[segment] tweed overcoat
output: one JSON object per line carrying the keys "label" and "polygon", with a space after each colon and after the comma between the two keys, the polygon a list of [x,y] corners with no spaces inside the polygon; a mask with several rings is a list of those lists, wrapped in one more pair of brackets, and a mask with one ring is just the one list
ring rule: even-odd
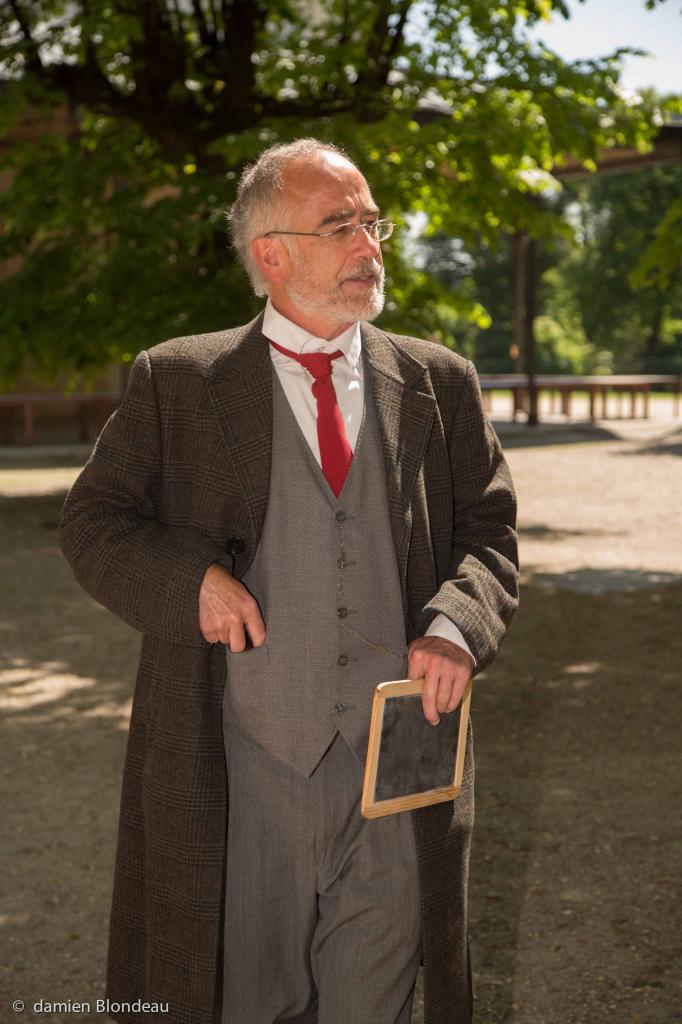
{"label": "tweed overcoat", "polygon": [[[60,525],[60,542],[79,582],[97,600],[143,634],[124,770],[110,934],[106,996],[113,1002],[168,1002],[164,1015],[111,1008],[113,1019],[128,1024],[161,1019],[168,1024],[219,1024],[221,1017],[222,939],[227,805],[221,710],[227,670],[223,647],[204,642],[198,623],[199,590],[206,568],[217,561],[241,577],[254,556],[267,508],[272,438],[272,366],[260,316],[242,328],[168,341],[137,356],[123,402],[105,426],[87,464],[68,495]],[[492,661],[518,601],[514,491],[499,443],[484,413],[476,374],[471,363],[437,344],[392,335],[362,323],[363,363],[376,407],[384,458],[391,525],[400,575],[408,640],[421,634],[440,611],[457,623],[477,659],[477,673]],[[473,816],[473,760],[469,749],[462,793],[458,800],[413,812],[420,875],[426,1024],[469,1024],[471,1017],[466,908],[469,848]]]}

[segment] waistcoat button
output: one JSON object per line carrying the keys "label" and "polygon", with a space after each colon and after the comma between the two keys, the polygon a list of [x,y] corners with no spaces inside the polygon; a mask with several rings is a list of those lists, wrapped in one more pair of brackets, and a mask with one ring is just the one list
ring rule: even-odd
{"label": "waistcoat button", "polygon": [[339,666],[345,666],[347,665],[349,660],[347,655],[343,654],[338,657],[337,661]]}
{"label": "waistcoat button", "polygon": [[337,702],[334,707],[336,712],[340,714],[346,711],[348,706],[345,703]]}
{"label": "waistcoat button", "polygon": [[338,607],[337,610],[337,616],[341,619],[345,619],[348,614],[348,609],[345,607]]}
{"label": "waistcoat button", "polygon": [[345,512],[341,511],[338,511],[335,515],[336,522],[343,523],[346,521],[346,516]]}

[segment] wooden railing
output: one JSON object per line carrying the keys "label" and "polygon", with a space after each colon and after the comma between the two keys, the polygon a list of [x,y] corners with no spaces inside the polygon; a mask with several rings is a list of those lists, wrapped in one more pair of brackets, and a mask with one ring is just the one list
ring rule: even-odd
{"label": "wooden railing", "polygon": [[[635,419],[639,403],[639,415],[644,418],[649,417],[649,397],[652,386],[664,386],[672,391],[674,415],[679,416],[682,377],[673,375],[632,375],[592,376],[538,375],[535,379],[536,392],[549,394],[553,403],[558,400],[560,412],[570,419],[572,397],[578,392],[588,393],[590,420],[596,420],[599,405],[602,419],[608,417],[607,399],[610,392],[619,398],[619,415],[623,415],[623,398],[629,399],[629,416]],[[21,414],[21,441],[30,446],[34,441],[35,409],[49,405],[66,405],[77,413],[78,435],[82,441],[91,440],[93,432],[91,421],[95,420],[97,430],[107,416],[117,408],[122,396],[115,392],[76,393],[72,394],[38,392],[30,393],[0,394],[0,418],[3,422],[3,440],[16,441],[16,410]],[[498,375],[482,374],[480,380],[485,406],[490,407],[490,391],[510,391],[513,399],[513,419],[528,409],[528,378],[521,374]]]}
{"label": "wooden railing", "polygon": [[[572,397],[578,392],[587,393],[589,405],[589,417],[593,422],[597,417],[597,409],[601,406],[601,418],[608,418],[608,397],[611,392],[618,398],[618,415],[623,416],[623,400],[627,396],[629,403],[629,418],[636,418],[638,403],[641,418],[649,418],[649,397],[653,386],[664,386],[672,391],[674,415],[678,417],[680,409],[680,393],[682,389],[682,376],[672,375],[610,375],[596,376],[536,375],[535,386],[538,396],[543,393],[550,395],[552,403],[558,398],[561,413],[570,419]],[[480,380],[486,407],[490,407],[489,392],[498,390],[511,392],[513,400],[513,417],[528,411],[529,401],[528,378],[522,374],[495,375],[482,373]]]}
{"label": "wooden railing", "polygon": [[0,394],[0,418],[2,422],[3,440],[16,441],[15,418],[18,409],[21,419],[21,438],[24,444],[31,445],[34,440],[35,411],[37,407],[42,407],[59,405],[71,408],[77,413],[78,435],[83,442],[91,439],[91,421],[96,413],[98,428],[107,416],[116,409],[122,398],[121,394],[113,392],[99,392],[66,394],[60,393],[37,392],[35,393],[24,393]]}

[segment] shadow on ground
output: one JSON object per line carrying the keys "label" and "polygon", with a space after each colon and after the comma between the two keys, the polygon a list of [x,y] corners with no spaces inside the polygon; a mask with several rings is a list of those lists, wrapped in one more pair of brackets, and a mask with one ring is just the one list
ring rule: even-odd
{"label": "shadow on ground", "polygon": [[678,427],[666,433],[653,443],[647,445],[639,446],[638,448],[619,453],[622,455],[648,456],[646,455],[669,455],[682,456],[682,427]]}
{"label": "shadow on ground", "polygon": [[522,607],[496,665],[476,684],[473,716],[477,755],[477,821],[472,862],[471,913],[478,1021],[493,1024],[512,1021],[528,1024],[598,1024],[615,1021],[653,1024],[681,1019],[682,990],[679,974],[682,928],[680,901],[682,854],[679,825],[671,810],[678,800],[680,685],[682,583],[641,587],[634,591],[577,592],[546,574],[523,587]]}
{"label": "shadow on ground", "polygon": [[[656,1024],[682,1020],[680,976],[682,844],[675,808],[679,805],[680,642],[682,585],[675,575],[637,573],[637,585],[628,590],[629,572],[614,570],[612,586],[596,588],[589,567],[570,574],[528,576],[523,589],[522,606],[497,663],[476,682],[472,715],[477,753],[477,821],[472,862],[470,910],[478,1024]],[[4,499],[0,513],[7,542],[1,554],[0,633],[2,638],[3,786],[8,859],[2,878],[0,1000],[91,1000],[102,997],[107,926],[125,732],[140,638],[81,593],[58,551],[55,528],[63,496]],[[43,1014],[40,1021],[102,1022],[102,1015]],[[416,1001],[413,1024],[423,1021],[420,999]]]}
{"label": "shadow on ground", "polygon": [[576,423],[543,423],[532,427],[525,423],[514,423],[507,420],[493,420],[493,425],[505,448],[534,447],[549,445],[567,445],[603,442],[619,440],[620,435],[616,428],[611,429],[595,423],[586,422]]}

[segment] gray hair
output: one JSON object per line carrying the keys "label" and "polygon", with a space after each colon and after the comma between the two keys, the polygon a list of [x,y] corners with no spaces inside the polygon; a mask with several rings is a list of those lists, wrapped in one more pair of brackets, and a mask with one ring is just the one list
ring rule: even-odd
{"label": "gray hair", "polygon": [[354,163],[340,147],[311,138],[301,138],[289,143],[273,145],[264,151],[254,163],[245,167],[239,181],[235,200],[226,214],[232,238],[232,243],[238,258],[250,278],[256,296],[268,295],[268,281],[262,273],[252,255],[251,246],[253,239],[276,227],[276,216],[286,212],[286,201],[283,195],[284,183],[282,172],[291,160],[310,158],[319,152],[332,152]]}

